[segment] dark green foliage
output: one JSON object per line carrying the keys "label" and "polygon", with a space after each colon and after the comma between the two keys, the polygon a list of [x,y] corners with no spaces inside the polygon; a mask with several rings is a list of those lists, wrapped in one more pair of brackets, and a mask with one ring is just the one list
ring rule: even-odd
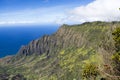
{"label": "dark green foliage", "polygon": [[118,27],[118,29],[117,27],[113,33],[112,33],[114,41],[115,41],[116,52],[119,52],[120,50],[120,27]]}
{"label": "dark green foliage", "polygon": [[0,80],[27,80],[24,76],[20,74],[14,75],[3,73],[1,74],[0,75]]}
{"label": "dark green foliage", "polygon": [[116,53],[114,53],[114,55],[112,57],[115,62],[115,67],[117,70],[117,74],[120,75],[120,27],[118,27],[118,29],[117,27],[113,33],[112,33],[114,41],[115,41],[115,47]]}
{"label": "dark green foliage", "polygon": [[84,68],[83,67],[83,71],[82,74],[83,78],[92,79],[96,80],[96,78],[99,74],[98,67],[94,64],[90,63],[92,64],[86,64]]}
{"label": "dark green foliage", "polygon": [[106,78],[102,78],[99,80],[106,80]]}
{"label": "dark green foliage", "polygon": [[0,80],[9,80],[9,74],[3,73],[5,74],[0,74]]}
{"label": "dark green foliage", "polygon": [[24,78],[24,76],[20,74],[16,74],[18,75],[13,76],[11,80],[26,80],[28,79]]}

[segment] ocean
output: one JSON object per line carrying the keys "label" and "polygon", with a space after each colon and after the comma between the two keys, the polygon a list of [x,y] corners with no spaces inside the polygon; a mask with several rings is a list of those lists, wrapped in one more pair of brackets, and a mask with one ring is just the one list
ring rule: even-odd
{"label": "ocean", "polygon": [[26,45],[31,41],[39,38],[46,34],[46,35],[50,35],[57,31],[59,27],[59,26],[52,25],[50,26],[18,26],[10,27],[12,26],[4,27],[0,27],[0,58],[3,57],[16,54],[22,45]]}

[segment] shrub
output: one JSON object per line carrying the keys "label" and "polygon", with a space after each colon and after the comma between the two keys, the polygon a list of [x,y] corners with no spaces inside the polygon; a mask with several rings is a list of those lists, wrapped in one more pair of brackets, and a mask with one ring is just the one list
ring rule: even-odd
{"label": "shrub", "polygon": [[113,54],[112,59],[114,60],[115,64],[115,69],[118,71],[116,72],[119,76],[120,74],[120,27],[119,27],[114,30],[116,31],[113,31],[112,36],[113,34],[113,38],[115,42],[115,47],[116,53]]}
{"label": "shrub", "polygon": [[86,64],[84,68],[83,69],[82,75],[84,77],[82,78],[93,79],[95,80],[96,78],[99,74],[98,68],[95,64],[89,63],[91,64]]}

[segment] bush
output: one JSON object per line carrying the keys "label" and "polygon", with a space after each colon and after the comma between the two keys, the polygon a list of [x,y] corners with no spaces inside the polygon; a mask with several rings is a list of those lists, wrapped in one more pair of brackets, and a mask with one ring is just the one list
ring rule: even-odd
{"label": "bush", "polygon": [[113,38],[115,42],[116,53],[117,52],[119,52],[120,50],[120,27],[118,28],[116,28],[114,32],[113,30],[112,36],[113,34]]}
{"label": "bush", "polygon": [[95,80],[96,78],[99,74],[98,68],[95,64],[89,63],[91,64],[86,64],[84,68],[83,69],[82,75],[84,77],[82,78],[93,79]]}
{"label": "bush", "polygon": [[115,69],[118,71],[116,72],[119,76],[120,74],[120,27],[118,27],[118,29],[117,27],[113,33],[112,33],[114,41],[115,41],[115,47],[116,53],[113,54],[112,59],[114,60],[115,64]]}

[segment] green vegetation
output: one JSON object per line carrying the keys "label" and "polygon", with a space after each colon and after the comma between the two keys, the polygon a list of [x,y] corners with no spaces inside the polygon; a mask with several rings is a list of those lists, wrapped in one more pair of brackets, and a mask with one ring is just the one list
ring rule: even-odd
{"label": "green vegetation", "polygon": [[113,38],[115,42],[115,47],[116,53],[114,53],[112,57],[115,62],[115,67],[117,70],[117,74],[120,75],[120,27],[116,28],[115,31],[111,34],[113,34]]}
{"label": "green vegetation", "polygon": [[[12,75],[21,74],[28,80],[106,80],[119,80],[114,77],[115,75],[113,69],[111,57],[111,55],[116,62],[117,65],[119,61],[120,59],[119,55],[120,55],[119,51],[120,45],[120,37],[119,33],[120,29],[116,27],[120,27],[120,22],[102,22],[96,21],[98,22],[87,22],[80,25],[68,25],[64,24],[56,33],[50,36],[45,36],[39,40],[35,40],[35,41],[30,43],[29,45],[25,46],[25,48],[21,49],[20,53],[19,53],[11,59],[10,59],[8,63],[4,62],[6,61],[1,62],[0,73],[7,73]],[[42,50],[42,54],[36,51]],[[117,28],[116,31],[113,32],[114,28]],[[116,54],[113,55],[113,54],[116,50]],[[26,53],[30,51],[30,54]],[[25,53],[23,55],[22,51],[23,52]],[[118,66],[115,67],[119,68]]]}
{"label": "green vegetation", "polygon": [[[65,50],[63,50],[61,51],[59,57],[60,61],[60,65],[64,72],[62,76],[62,79],[64,80],[68,79],[66,80],[72,80],[70,79],[75,80],[73,79],[77,80],[81,79],[82,78],[82,76],[84,79],[85,75],[83,76],[84,73],[83,71],[89,66],[86,64],[90,64],[93,63],[97,65],[101,65],[103,62],[102,57],[97,53],[96,52],[94,49],[90,48],[91,49],[85,49],[84,47],[82,48],[77,48],[79,49],[73,48],[69,48]],[[89,72],[88,73],[88,74],[93,73],[95,72],[93,71],[92,73],[91,71],[94,69],[92,68],[96,66],[93,65],[89,67],[89,70],[92,70]],[[89,77],[85,77],[88,78],[89,80]],[[91,75],[92,77],[92,74]]]}
{"label": "green vegetation", "polygon": [[83,78],[86,78],[92,80],[96,80],[96,78],[99,74],[98,68],[95,64],[89,63],[91,64],[86,64],[86,65],[83,70],[82,74]]}

